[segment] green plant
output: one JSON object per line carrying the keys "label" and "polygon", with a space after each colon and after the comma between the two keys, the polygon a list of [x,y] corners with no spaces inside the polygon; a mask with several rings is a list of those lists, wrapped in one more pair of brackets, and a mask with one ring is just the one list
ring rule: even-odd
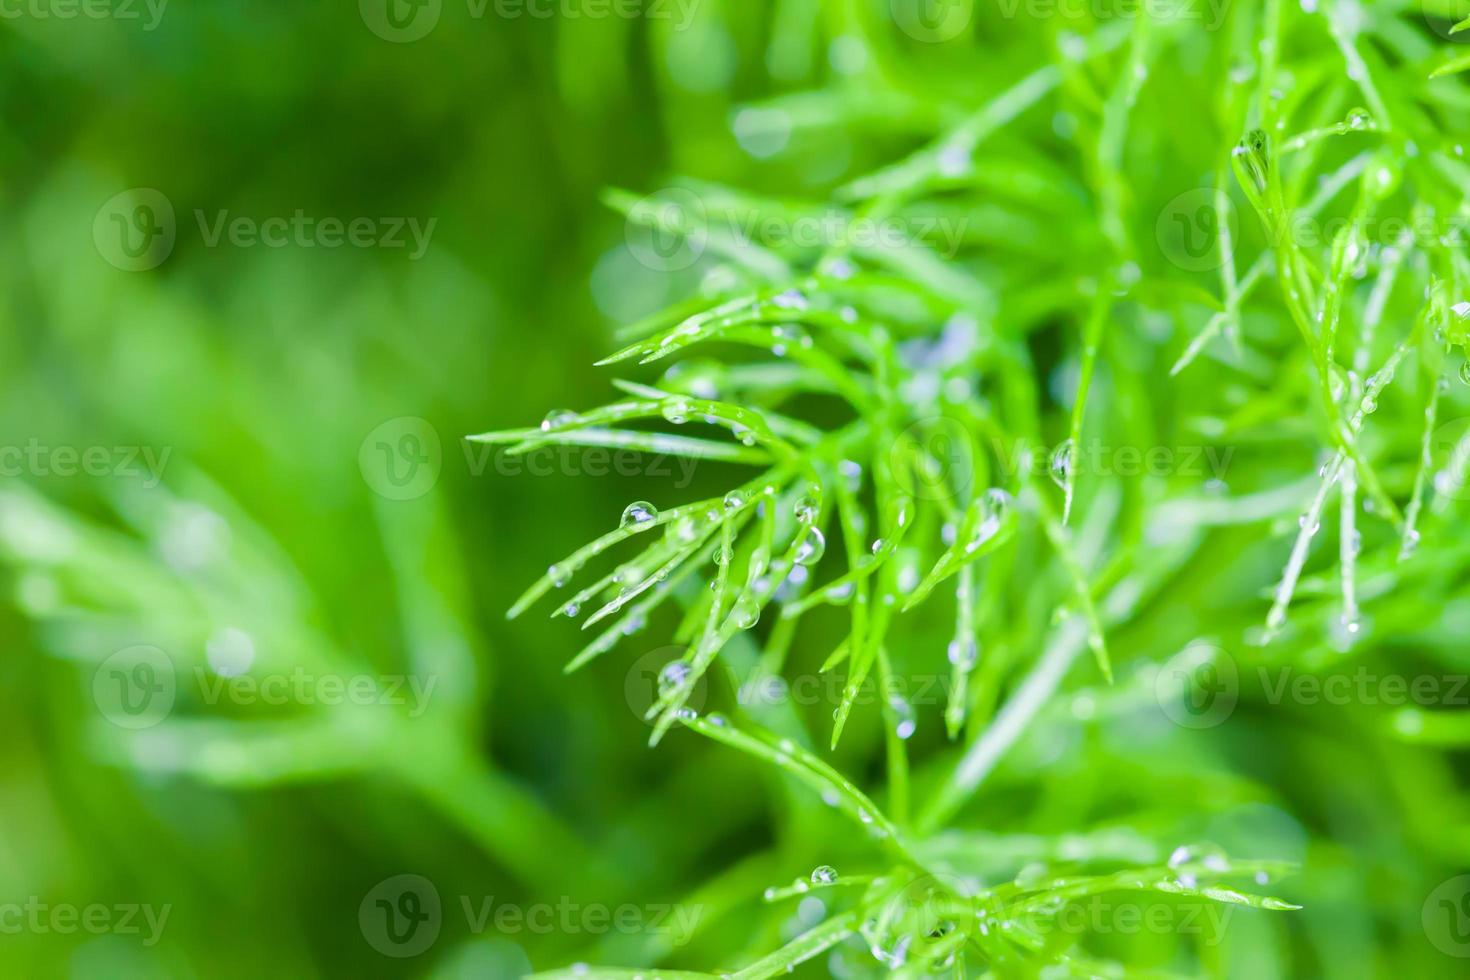
{"label": "green plant", "polygon": [[[624,330],[628,344],[601,364],[645,365],[688,354],[653,383],[617,381],[625,398],[595,409],[551,412],[541,427],[472,437],[525,453],[549,444],[618,446],[756,468],[725,493],[675,505],[629,504],[620,526],[554,564],[510,610],[515,617],[546,596],[597,631],[567,667],[579,670],[639,632],[666,604],[681,607],[672,636],[688,650],[661,674],[651,742],[679,725],[767,763],[874,838],[857,876],[819,870],[767,899],[832,894],[829,918],[728,977],[770,978],[860,936],[877,967],[902,975],[1030,975],[1050,964],[1073,976],[1122,975],[1123,967],[1037,925],[1086,895],[1135,890],[1278,910],[1299,906],[1239,890],[1287,872],[1283,862],[1236,861],[1205,847],[1153,864],[1082,845],[1014,878],[958,863],[944,841],[988,826],[973,799],[1004,757],[1067,698],[1104,715],[1153,696],[1189,698],[1192,680],[1170,689],[1155,664],[1196,640],[1222,645],[1244,664],[1268,657],[1317,669],[1395,636],[1423,605],[1445,600],[1468,557],[1450,528],[1465,482],[1470,440],[1440,438],[1470,326],[1470,265],[1463,246],[1470,176],[1459,135],[1443,129],[1467,99],[1452,73],[1468,66],[1405,21],[1418,7],[1296,4],[1234,5],[1217,33],[1201,34],[1185,15],[1026,25],[997,47],[1031,72],[967,112],[914,86],[900,55],[860,17],[848,38],[887,70],[872,100],[940,102],[934,138],[896,162],[836,187],[826,202],[775,199],[698,181],[650,198],[609,194],[632,228],[689,240],[713,255],[694,298]],[[914,707],[898,695],[880,698],[886,778],[870,797],[823,758],[853,724],[865,683],[946,671],[945,737],[913,768]],[[827,734],[787,703],[759,704],[738,695],[812,658],[844,678]],[[778,99],[746,110],[745,122],[800,119],[817,128],[873,122],[841,89]],[[1230,472],[1174,464],[1140,476],[1098,459],[1097,445],[1215,452]],[[841,230],[816,246],[731,229],[789,227],[837,212]],[[695,712],[689,698],[717,667],[729,677],[733,714]],[[1288,526],[1295,536],[1268,604],[1260,571]],[[946,217],[964,227],[957,255],[940,254],[924,231]],[[1332,495],[1338,498],[1338,548],[1313,555]],[[900,244],[855,240],[873,221],[906,230]],[[649,421],[712,426],[712,437],[637,429]],[[622,977],[633,971],[575,969],[565,976]],[[1203,252],[1180,237],[1206,234]]]}

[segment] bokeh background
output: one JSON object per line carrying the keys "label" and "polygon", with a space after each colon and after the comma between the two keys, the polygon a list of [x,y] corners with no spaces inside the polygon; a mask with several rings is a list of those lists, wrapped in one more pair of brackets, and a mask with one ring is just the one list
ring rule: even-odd
{"label": "bokeh background", "polygon": [[[101,908],[117,928],[24,927],[0,933],[0,975],[22,977],[517,976],[578,961],[716,968],[778,945],[800,922],[760,906],[760,890],[808,869],[810,853],[842,853],[829,821],[749,762],[682,736],[650,751],[630,692],[661,662],[657,629],[636,649],[564,678],[576,630],[539,612],[508,623],[504,609],[551,561],[613,525],[630,499],[678,502],[729,484],[718,466],[701,466],[685,487],[653,474],[521,473],[463,436],[606,401],[613,330],[685,297],[706,267],[669,274],[637,262],[604,189],[657,190],[676,172],[792,197],[814,196],[898,154],[1032,67],[1026,42],[1056,29],[979,21],[970,43],[915,45],[882,2],[672,0],[637,17],[564,15],[603,5],[565,0],[549,20],[436,0],[395,27],[377,3],[198,0],[69,17],[61,0],[40,0],[0,22],[0,444],[29,448],[20,472],[0,481],[0,903]],[[1292,921],[1241,916],[1218,970],[1244,976],[1456,975],[1418,924],[1422,897],[1466,859],[1464,805],[1446,764],[1409,757],[1318,713],[1285,727],[1234,725],[1202,759],[1171,741],[1111,741],[1067,718],[1008,769],[987,833],[1055,833],[1108,823],[1109,782],[1133,778],[1152,807],[1127,810],[1141,839],[1197,810],[1216,837],[1317,868],[1294,897],[1315,909]],[[257,221],[276,216],[433,223],[426,249],[208,243],[220,212]],[[482,907],[688,903],[698,899],[703,933],[686,949],[661,931],[475,927]],[[403,678],[409,705],[206,700],[214,678],[301,672],[312,678]],[[413,956],[386,955],[367,918],[378,888],[404,874],[428,879],[443,904],[436,937]],[[110,699],[108,666],[144,683],[175,671],[169,714],[146,727]],[[175,212],[173,248],[131,259],[109,243],[158,194]],[[862,781],[881,776],[881,729],[861,722],[835,760]],[[779,117],[738,115],[750,101],[817,88],[833,93]],[[1181,138],[1168,152],[1204,174],[1210,149]],[[97,474],[64,475],[67,447],[100,461]],[[1150,105],[1190,125],[1183,89]],[[433,681],[421,711],[408,685]],[[1437,41],[1408,6],[1402,21]]]}

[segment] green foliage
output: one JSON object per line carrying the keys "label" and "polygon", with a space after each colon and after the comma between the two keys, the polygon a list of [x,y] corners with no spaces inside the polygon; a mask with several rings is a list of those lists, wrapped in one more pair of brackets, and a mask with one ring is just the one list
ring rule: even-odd
{"label": "green foliage", "polygon": [[[1462,766],[1470,546],[1458,531],[1470,492],[1470,309],[1463,9],[1451,2],[1080,5],[908,0],[703,0],[678,18],[476,19],[448,3],[431,35],[403,45],[376,37],[354,12],[171,10],[155,34],[124,38],[113,25],[28,21],[5,37],[13,92],[44,95],[54,114],[7,113],[4,135],[15,148],[0,391],[16,442],[173,449],[162,483],[7,476],[0,493],[8,716],[5,894],[172,906],[160,944],[42,932],[0,936],[16,975],[390,975],[624,977],[1452,976],[1457,875],[1470,863]],[[422,264],[310,248],[230,253],[187,241],[193,207],[442,216]],[[180,210],[180,244],[160,269],[134,274],[100,261],[86,234],[99,202],[129,185],[162,187]],[[245,636],[251,677],[407,678],[408,703],[236,703],[217,697]],[[523,909],[661,903],[692,915],[690,930],[487,926],[476,898]],[[409,872],[438,886],[438,941],[407,956],[372,933],[375,889]],[[443,436],[442,475],[420,495],[399,499],[367,467],[385,418]],[[160,649],[181,682],[173,709],[140,730],[111,717],[97,679],[154,665],[138,646]],[[687,477],[543,475],[525,462],[595,453],[685,464]],[[1439,698],[1391,698],[1377,679],[1439,682]],[[1320,691],[1365,677],[1346,699]]]}

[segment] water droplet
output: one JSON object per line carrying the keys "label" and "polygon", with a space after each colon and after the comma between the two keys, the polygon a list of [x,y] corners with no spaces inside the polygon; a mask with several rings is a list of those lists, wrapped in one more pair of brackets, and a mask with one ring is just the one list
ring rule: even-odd
{"label": "water droplet", "polygon": [[684,544],[692,543],[699,535],[699,522],[692,516],[685,514],[668,526],[668,533],[677,541]]}
{"label": "water droplet", "polygon": [[1460,380],[1465,384],[1470,385],[1470,359],[1461,364],[1458,372]]}
{"label": "water droplet", "polygon": [[1350,111],[1347,116],[1346,123],[1349,128],[1355,130],[1365,130],[1371,128],[1374,124],[1373,118],[1367,109],[1359,107]]}
{"label": "water droplet", "polygon": [[813,344],[811,336],[800,327],[794,324],[781,324],[773,328],[773,333],[785,343],[793,343],[802,348],[810,348]]}
{"label": "water droplet", "polygon": [[949,145],[940,150],[937,157],[937,170],[941,176],[949,178],[956,178],[964,176],[971,168],[971,150],[963,145]]}
{"label": "water droplet", "polygon": [[820,530],[814,527],[808,529],[807,534],[798,547],[795,554],[795,561],[800,565],[810,566],[819,563],[825,552],[826,544],[824,536]]}
{"label": "water droplet", "polygon": [[808,308],[809,304],[806,298],[798,289],[789,289],[772,298],[772,303],[779,308],[803,310]]}
{"label": "water droplet", "polygon": [[[715,545],[712,554],[712,559],[715,565],[722,567],[728,565],[733,556],[733,551],[722,542]],[[710,585],[713,590],[717,585],[717,582],[711,581]]]}
{"label": "water droplet", "polygon": [[863,477],[863,469],[861,464],[853,460],[845,459],[839,463],[838,468],[848,490],[855,493],[860,489]]}
{"label": "water droplet", "polygon": [[651,525],[658,518],[658,511],[652,504],[646,501],[635,501],[626,507],[622,516],[620,526],[624,528],[634,527],[641,528]]}
{"label": "water droplet", "polygon": [[677,425],[685,423],[690,413],[690,403],[681,400],[665,403],[660,410],[664,418],[669,422]]}
{"label": "water droplet", "polygon": [[727,510],[736,510],[746,505],[749,500],[749,495],[744,491],[739,489],[735,489],[730,491],[725,495],[723,500],[724,506]]}
{"label": "water droplet", "polygon": [[1050,460],[1049,474],[1054,483],[1060,487],[1065,487],[1073,471],[1075,464],[1076,447],[1074,441],[1069,438],[1060,444],[1053,453]]}
{"label": "water droplet", "polygon": [[830,259],[823,263],[820,270],[823,275],[839,281],[845,281],[852,278],[857,272],[855,265],[847,258],[838,256]]}
{"label": "water droplet", "polygon": [[540,425],[540,431],[545,432],[552,432],[576,423],[579,419],[579,414],[565,409],[552,409],[545,417]]}
{"label": "water droplet", "polygon": [[972,669],[978,660],[978,643],[972,638],[962,640],[958,639],[950,641],[947,650],[947,657],[951,664],[964,670]]}
{"label": "water droplet", "polygon": [[818,867],[811,872],[810,879],[813,884],[826,885],[834,884],[838,879],[838,872],[831,866],[824,865]]}
{"label": "water droplet", "polygon": [[985,503],[990,515],[999,521],[1003,521],[1014,503],[1013,495],[1001,488],[990,488],[985,495]]}
{"label": "water droplet", "polygon": [[560,610],[561,614],[569,618],[576,617],[580,610],[580,605],[575,601],[568,601]]}
{"label": "water droplet", "polygon": [[687,680],[691,673],[691,667],[688,662],[681,660],[675,660],[666,664],[659,674],[658,683],[660,694],[666,696],[681,687]]}
{"label": "water droplet", "polygon": [[572,570],[562,565],[554,564],[548,568],[547,575],[554,587],[559,588],[563,587],[570,581],[572,574]]}
{"label": "water droplet", "polygon": [[850,600],[854,592],[854,584],[850,581],[828,587],[823,594],[827,601],[839,605],[844,604]]}
{"label": "water droplet", "polygon": [[739,629],[750,629],[758,623],[760,616],[760,607],[753,596],[747,594],[740,597],[732,607],[730,614]]}
{"label": "water droplet", "polygon": [[900,740],[907,740],[915,733],[917,722],[913,706],[906,700],[899,696],[895,695],[890,697],[889,702],[895,716],[894,727],[895,733]]}
{"label": "water droplet", "polygon": [[818,505],[810,495],[803,495],[794,504],[793,511],[798,521],[803,524],[810,524],[815,520],[819,509]]}

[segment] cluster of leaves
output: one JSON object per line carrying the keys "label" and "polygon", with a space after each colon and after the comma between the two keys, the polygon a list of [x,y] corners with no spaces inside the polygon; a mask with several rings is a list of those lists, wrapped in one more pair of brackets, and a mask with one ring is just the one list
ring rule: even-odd
{"label": "cluster of leaves", "polygon": [[[1295,907],[1209,883],[1173,866],[987,887],[946,873],[924,845],[961,810],[995,762],[1052,696],[1084,647],[1107,684],[1115,673],[1107,633],[1126,626],[1177,575],[1209,567],[1205,530],[1281,516],[1300,504],[1304,487],[1265,472],[1256,486],[1120,485],[1078,464],[1084,435],[1101,429],[1157,444],[1174,398],[1148,378],[1151,363],[1168,355],[1178,385],[1210,358],[1256,387],[1233,417],[1208,419],[1221,441],[1250,438],[1273,414],[1317,434],[1325,455],[1280,582],[1251,641],[1354,642],[1360,633],[1359,577],[1400,578],[1431,518],[1443,522],[1465,483],[1470,441],[1437,448],[1432,440],[1470,322],[1470,264],[1455,230],[1466,218],[1470,168],[1439,122],[1464,96],[1412,80],[1467,67],[1444,60],[1391,15],[1371,19],[1354,3],[1330,3],[1319,12],[1276,3],[1236,6],[1220,41],[1202,42],[1186,23],[1139,17],[1054,36],[1054,59],[961,118],[916,152],[833,192],[850,221],[980,213],[993,219],[952,262],[915,238],[896,249],[839,238],[817,251],[722,238],[709,230],[774,214],[792,222],[819,209],[691,182],[709,212],[698,230],[720,258],[695,298],[627,329],[628,345],[601,363],[654,363],[692,353],[653,384],[618,381],[626,398],[593,410],[552,412],[540,428],[474,436],[521,453],[549,444],[617,446],[757,467],[758,474],[719,496],[665,508],[631,503],[619,527],[559,561],[512,608],[516,616],[626,541],[648,545],[562,599],[557,613],[605,626],[567,667],[577,670],[637,632],[671,598],[684,608],[673,635],[688,653],[665,666],[650,716],[655,743],[676,723],[781,768],[882,841],[893,864],[879,875],[819,882],[852,891],[843,911],[732,976],[773,977],[850,939],[868,944],[875,962],[900,975],[1024,970],[1048,962],[1075,976],[1109,975],[1117,967],[1045,941],[1023,925],[1030,906],[1053,908],[1097,891],[1153,890],[1271,909]],[[881,808],[814,753],[802,722],[739,698],[739,721],[693,711],[688,700],[718,662],[740,684],[781,674],[808,612],[846,606],[846,625],[819,668],[845,674],[829,737],[835,749],[866,681],[887,681],[936,619],[948,623],[946,735],[964,748],[942,762],[923,810],[911,816],[908,742],[914,711],[900,696],[882,700],[888,775]],[[1163,122],[1136,117],[1152,71],[1174,59],[1202,55],[1217,69],[1219,131],[1246,134],[1212,153],[1218,292],[1158,261],[1136,187]],[[1409,364],[1418,372],[1422,417],[1406,494],[1399,463],[1403,426],[1374,435],[1371,418]],[[672,236],[692,233],[675,199],[610,196],[632,225]],[[1289,626],[1288,607],[1299,591],[1324,600],[1329,574],[1340,582],[1337,630]],[[1339,560],[1304,583],[1311,546],[1333,492],[1342,501]],[[1058,102],[1079,160],[1059,165],[1054,132],[1009,125]],[[1071,353],[1065,382],[1047,384],[1039,339],[1059,333]],[[1380,242],[1371,232],[1390,213],[1445,231]],[[630,428],[648,419],[725,429],[736,441]],[[1320,245],[1303,243],[1296,225],[1332,213],[1346,218]],[[1230,170],[1260,226],[1234,221]],[[1204,869],[1222,879],[1269,869],[1220,859]],[[1385,533],[1358,530],[1359,495]],[[1019,681],[1009,674],[1036,647],[1045,650]],[[1043,636],[1015,624],[1028,618],[1053,623]],[[806,93],[755,109],[785,113]],[[1100,378],[1112,403],[1088,406]],[[1243,274],[1236,256],[1262,242]],[[741,635],[762,632],[754,652]]]}

